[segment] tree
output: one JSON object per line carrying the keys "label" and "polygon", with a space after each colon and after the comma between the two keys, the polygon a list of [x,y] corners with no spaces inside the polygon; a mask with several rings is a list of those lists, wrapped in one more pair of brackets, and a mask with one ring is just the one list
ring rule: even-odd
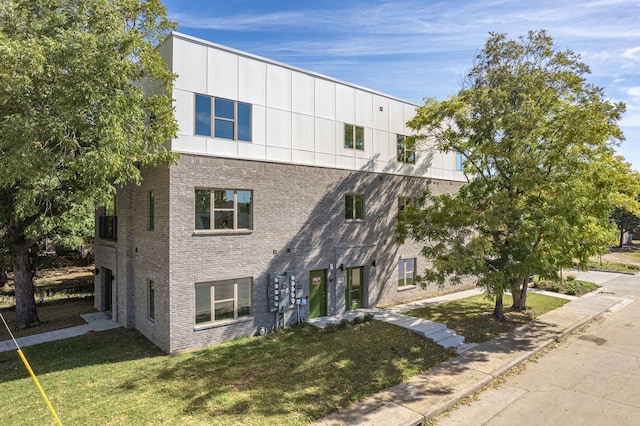
{"label": "tree", "polygon": [[612,141],[624,139],[616,123],[625,109],[624,104],[607,101],[602,90],[586,82],[584,75],[590,71],[573,51],[559,51],[546,31],[537,31],[510,41],[505,34],[491,33],[483,49],[477,56],[458,93],[443,101],[428,99],[408,124],[423,142],[443,152],[454,152],[463,156],[463,169],[467,181],[456,194],[434,196],[426,193],[420,208],[408,208],[399,216],[398,240],[412,239],[425,244],[422,253],[430,262],[423,279],[442,284],[448,279],[457,284],[464,275],[476,276],[479,285],[495,298],[494,318],[504,320],[502,297],[505,291],[512,291],[515,309],[525,309],[527,287],[531,274],[554,278],[560,268],[570,266],[577,259],[580,265],[586,265],[588,258],[610,246],[614,230],[609,218],[614,206],[625,204],[637,206],[638,181],[621,172],[624,168],[619,157],[614,156]]}
{"label": "tree", "polygon": [[619,247],[622,248],[624,243],[624,234],[627,232],[633,232],[640,227],[640,217],[626,209],[625,207],[616,207],[612,214],[612,219],[616,224],[618,228],[619,234]]}
{"label": "tree", "polygon": [[55,235],[71,238],[78,233],[79,218],[107,201],[117,186],[141,180],[139,165],[169,164],[175,157],[162,146],[177,132],[170,95],[173,78],[155,47],[175,25],[166,19],[166,10],[157,0],[9,0],[0,2],[0,180],[0,217],[4,234],[2,242],[10,258],[15,278],[17,329],[39,324],[34,297],[30,251],[44,238]]}

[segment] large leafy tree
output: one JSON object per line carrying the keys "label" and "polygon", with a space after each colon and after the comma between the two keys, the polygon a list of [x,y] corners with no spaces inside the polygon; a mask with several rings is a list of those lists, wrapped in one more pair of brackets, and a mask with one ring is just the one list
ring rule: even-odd
{"label": "large leafy tree", "polygon": [[478,284],[496,299],[495,318],[504,319],[502,296],[506,290],[514,294],[514,308],[525,309],[528,278],[533,274],[554,278],[560,268],[570,266],[576,259],[585,266],[588,258],[610,246],[615,226],[608,220],[615,205],[627,205],[637,209],[638,178],[625,172],[625,165],[613,152],[612,142],[624,139],[616,123],[625,109],[624,104],[608,101],[601,89],[588,83],[583,76],[590,71],[573,51],[559,51],[546,31],[537,31],[513,40],[503,34],[491,33],[483,49],[477,55],[460,91],[444,101],[427,100],[408,125],[436,149],[463,156],[463,170],[468,180],[456,194],[433,196],[427,193],[422,208],[406,208],[399,220],[398,237],[401,242],[407,238],[425,243],[422,251],[431,264],[423,276],[427,281],[441,283],[448,279],[455,283],[467,275],[477,277]]}
{"label": "large leafy tree", "polygon": [[17,328],[23,328],[39,324],[33,293],[33,277],[29,253],[39,241],[48,236],[71,238],[79,229],[87,212],[106,202],[119,185],[140,181],[139,164],[152,165],[170,162],[173,157],[162,145],[177,132],[170,95],[173,78],[155,47],[175,25],[166,18],[166,10],[158,0],[7,0],[0,2],[0,217],[3,234],[2,242],[11,261],[15,278]]}

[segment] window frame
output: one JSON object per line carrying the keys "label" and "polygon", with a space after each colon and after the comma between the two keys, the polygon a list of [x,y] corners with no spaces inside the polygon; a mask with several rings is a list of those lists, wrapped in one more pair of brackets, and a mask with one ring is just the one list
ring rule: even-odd
{"label": "window frame", "polygon": [[[365,199],[364,194],[346,194],[344,199],[345,203],[345,221],[363,221],[365,218]],[[360,200],[360,217],[358,217],[358,200]],[[349,212],[351,212],[351,217],[348,216]]]}
{"label": "window frame", "polygon": [[155,195],[154,190],[148,190],[148,207],[147,230],[149,231],[154,231],[155,227]]}
{"label": "window frame", "polygon": [[396,143],[397,151],[396,161],[408,164],[416,164],[416,152],[415,147],[407,147],[407,136],[399,134],[397,134],[397,145]]}
{"label": "window frame", "polygon": [[[365,151],[365,134],[363,126],[358,126],[354,124],[344,123],[344,149],[352,149],[361,151]],[[358,139],[358,135],[359,131],[361,134],[361,140]]]}
{"label": "window frame", "polygon": [[152,279],[147,279],[147,308],[148,306],[147,313],[147,317],[151,322],[155,321],[155,281]]}
{"label": "window frame", "polygon": [[[196,187],[194,190],[194,220],[195,218],[194,228],[196,232],[240,232],[253,230],[253,200],[253,190],[241,189],[205,188]],[[197,203],[199,198],[197,194],[198,191],[207,191],[209,199],[208,206],[209,227],[198,227],[198,208]],[[216,228],[216,212],[232,212],[233,228]],[[233,192],[233,208],[216,206],[216,192]],[[244,204],[249,204],[248,213],[248,227],[239,227],[240,206]],[[238,201],[239,197],[238,193],[249,193],[249,199],[248,203],[243,203]]]}
{"label": "window frame", "polygon": [[[199,328],[224,323],[233,322],[253,317],[253,277],[242,277],[233,279],[199,282],[194,283],[194,321],[195,327]],[[209,287],[208,298],[205,302],[208,302],[208,316],[204,316],[204,321],[198,321],[198,293],[197,286]],[[229,302],[233,302],[233,318],[221,318],[216,320],[216,305]],[[215,300],[215,290],[216,284],[221,285],[229,284],[231,282],[233,286],[233,297]],[[241,292],[248,294],[247,300],[241,300],[239,296]],[[248,288],[240,289],[239,285],[248,285]],[[248,302],[248,306],[240,306],[242,302]],[[246,314],[241,310],[249,308]]]}
{"label": "window frame", "polygon": [[[252,142],[253,105],[248,103],[238,101],[220,97],[215,97],[207,95],[196,93],[194,103],[194,135],[241,142]],[[220,103],[219,109],[222,109],[222,102],[233,103],[233,116],[227,116],[217,111],[216,102]],[[221,127],[215,125],[218,123],[231,123],[233,130],[233,137],[220,136]],[[206,110],[202,111],[207,117],[205,122],[199,122],[199,110],[208,104]],[[204,131],[199,130],[203,125]]]}
{"label": "window frame", "polygon": [[[398,290],[402,289],[411,288],[416,286],[415,282],[416,278],[417,262],[417,258],[401,258],[398,260],[397,269],[398,275],[397,279],[398,285]],[[410,270],[407,269],[407,261],[411,261],[413,265],[412,269]],[[403,265],[403,269],[404,273],[402,279],[400,276],[400,267],[401,263]],[[412,280],[411,284],[407,284],[408,279]],[[408,273],[412,275],[411,277],[407,277]]]}
{"label": "window frame", "polygon": [[398,199],[398,213],[403,212],[406,207],[411,205],[415,208],[417,208],[417,198],[415,197],[399,196]]}
{"label": "window frame", "polygon": [[455,170],[458,171],[463,171],[464,169],[464,165],[465,157],[463,153],[456,150],[455,155],[456,155],[455,160]]}

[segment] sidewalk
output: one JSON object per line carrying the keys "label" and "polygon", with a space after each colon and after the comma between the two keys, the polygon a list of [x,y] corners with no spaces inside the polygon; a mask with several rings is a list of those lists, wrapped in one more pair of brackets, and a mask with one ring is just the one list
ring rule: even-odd
{"label": "sidewalk", "polygon": [[[88,324],[46,332],[18,338],[15,340],[21,348],[38,344],[82,335],[88,333],[106,330],[121,327],[121,325],[112,320],[105,312],[96,312],[80,315]],[[13,350],[17,350],[15,343],[11,340],[0,341],[0,352]]]}
{"label": "sidewalk", "polygon": [[[555,342],[618,304],[627,303],[624,298],[608,296],[604,287],[595,292],[570,301],[562,307],[542,315],[530,323],[517,329],[503,337],[481,344],[442,364],[401,384],[397,385],[315,422],[315,426],[342,425],[383,426],[398,425],[411,426],[423,424],[478,390]],[[600,285],[621,275],[616,273],[600,272],[578,273],[578,279],[591,281]],[[445,300],[450,300],[457,295],[447,295]],[[430,303],[431,300],[417,303]]]}

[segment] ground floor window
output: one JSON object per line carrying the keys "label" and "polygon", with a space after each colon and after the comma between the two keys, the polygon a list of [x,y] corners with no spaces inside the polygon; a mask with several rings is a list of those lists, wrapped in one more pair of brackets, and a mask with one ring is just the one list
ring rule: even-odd
{"label": "ground floor window", "polygon": [[411,258],[409,259],[400,259],[398,263],[398,287],[400,288],[408,286],[411,286],[415,284],[415,272],[416,258]]}
{"label": "ground floor window", "polygon": [[150,320],[154,320],[155,318],[155,282],[152,280],[148,280],[148,316]]}
{"label": "ground floor window", "polygon": [[252,278],[242,278],[236,279],[209,282],[195,283],[195,301],[196,305],[195,320],[196,324],[204,324],[218,321],[235,319],[250,316],[251,310]]}

